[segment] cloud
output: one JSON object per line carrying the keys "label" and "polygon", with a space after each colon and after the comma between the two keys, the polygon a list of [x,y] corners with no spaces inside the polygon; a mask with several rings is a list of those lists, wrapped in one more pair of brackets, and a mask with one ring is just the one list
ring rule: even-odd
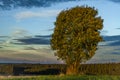
{"label": "cloud", "polygon": [[120,46],[120,41],[118,40],[119,41],[114,41],[114,42],[107,44],[110,46]]}
{"label": "cloud", "polygon": [[104,40],[107,41],[115,41],[120,40],[120,35],[116,35],[114,36],[103,36]]}
{"label": "cloud", "polygon": [[75,0],[0,0],[0,10],[10,10],[16,8],[21,8],[19,7],[26,8],[39,7],[50,7],[51,5],[56,3],[57,4],[58,3],[70,1],[77,1]]}
{"label": "cloud", "polygon": [[102,30],[101,33],[101,35],[105,35],[109,32],[106,30]]}
{"label": "cloud", "polygon": [[116,3],[120,3],[120,0],[109,0]]}
{"label": "cloud", "polygon": [[35,37],[47,38],[49,38],[49,39],[53,36],[49,35],[43,35],[45,36],[41,35],[35,35]]}
{"label": "cloud", "polygon": [[54,31],[54,28],[50,28],[52,29],[48,29],[48,31]]}
{"label": "cloud", "polygon": [[0,38],[9,38],[9,36],[0,36]]}
{"label": "cloud", "polygon": [[17,42],[17,41],[13,39],[26,38],[24,39],[29,38],[30,38],[29,32],[23,29],[16,28],[16,30],[15,28],[9,37],[5,42],[4,44],[17,43],[15,42],[19,43],[21,42]]}
{"label": "cloud", "polygon": [[14,17],[18,20],[20,20],[34,17],[48,17],[55,16],[61,11],[57,10],[45,10],[41,12],[40,12],[26,11],[17,13]]}
{"label": "cloud", "polygon": [[23,29],[15,29],[12,34],[13,38],[14,37],[24,36],[28,34],[28,31],[27,31]]}
{"label": "cloud", "polygon": [[116,28],[116,29],[120,29],[120,28]]}
{"label": "cloud", "polygon": [[5,42],[5,41],[11,37],[8,36],[0,36],[0,44]]}
{"label": "cloud", "polygon": [[[41,35],[36,35],[37,36],[31,37],[31,38],[19,38],[19,39],[13,39],[16,40],[17,42],[13,44],[20,44],[23,45],[24,44],[24,45],[30,45],[30,44],[49,45],[50,44],[50,38],[51,38],[51,35],[41,36]],[[17,43],[18,42],[18,43]]]}
{"label": "cloud", "polygon": [[[9,10],[19,8],[27,8],[38,7],[36,8],[41,7],[49,7],[53,5],[54,4],[55,5],[59,3],[67,2],[72,1],[85,1],[83,0],[0,0],[0,10]],[[108,0],[116,3],[120,3],[120,0]]]}

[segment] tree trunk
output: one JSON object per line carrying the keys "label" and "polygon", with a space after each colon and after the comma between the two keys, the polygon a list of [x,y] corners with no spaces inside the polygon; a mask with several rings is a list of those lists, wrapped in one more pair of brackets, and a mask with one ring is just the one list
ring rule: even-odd
{"label": "tree trunk", "polygon": [[78,63],[79,64],[75,63],[73,64],[69,64],[71,65],[67,66],[67,70],[66,73],[68,75],[75,75],[79,74],[79,68],[80,64]]}

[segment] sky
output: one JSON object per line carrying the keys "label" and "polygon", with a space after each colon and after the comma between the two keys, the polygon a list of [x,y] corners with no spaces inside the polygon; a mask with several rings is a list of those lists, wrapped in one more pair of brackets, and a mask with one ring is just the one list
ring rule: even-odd
{"label": "sky", "polygon": [[[63,10],[69,8],[74,7],[78,5],[80,6],[82,5],[86,5],[97,8],[98,10],[99,16],[101,16],[104,20],[104,25],[103,32],[101,32],[105,34],[106,35],[110,35],[108,36],[115,35],[119,35],[120,33],[120,23],[119,25],[120,18],[118,17],[120,13],[120,4],[109,0],[84,0],[72,1],[68,0],[68,2],[57,2],[52,4],[52,2],[51,1],[51,5],[46,7],[35,7],[31,5],[31,7],[22,7],[18,6],[18,7],[13,9],[13,8],[6,10],[8,9],[1,9],[0,12],[0,33],[1,31],[0,35],[5,36],[12,36],[10,35],[17,33],[15,34],[21,33],[21,34],[26,32],[26,35],[33,35],[31,36],[38,35],[49,35],[53,33],[52,29],[54,28],[54,23],[56,19],[56,17],[62,9]],[[0,2],[1,6],[3,4],[2,1]],[[47,0],[46,1],[47,3]]]}
{"label": "sky", "polygon": [[[63,10],[73,8],[71,7],[86,5],[93,7],[95,7],[98,11],[98,16],[101,16],[104,21],[104,27],[100,34],[103,36],[112,36],[110,37],[119,36],[120,34],[120,17],[119,19],[120,11],[120,1],[118,0],[55,0],[57,1],[53,0],[0,0],[0,50],[5,52],[3,53],[7,55],[8,55],[7,52],[9,51],[12,53],[17,54],[25,53],[25,54],[29,52],[28,49],[34,50],[38,50],[40,51],[42,47],[43,52],[47,54],[49,51],[48,47],[50,43],[49,38],[50,40],[51,35],[53,32],[55,25],[54,27],[54,23],[56,20],[57,15]],[[2,52],[0,52],[0,57],[4,62],[4,60],[10,58],[8,57],[3,56]],[[37,54],[38,54],[38,52],[34,52]],[[23,52],[19,51],[22,50]],[[26,47],[27,48],[27,52],[26,49]],[[52,54],[54,53],[52,52],[51,52]],[[10,55],[12,56],[14,54]],[[20,60],[22,60],[21,57]],[[35,61],[37,59],[36,57]],[[13,61],[15,60],[10,60]],[[24,47],[24,51],[23,49]]]}

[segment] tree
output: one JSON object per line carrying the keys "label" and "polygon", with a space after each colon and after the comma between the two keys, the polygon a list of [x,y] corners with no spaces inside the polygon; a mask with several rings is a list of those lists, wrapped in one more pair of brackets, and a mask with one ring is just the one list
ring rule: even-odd
{"label": "tree", "polygon": [[55,24],[54,33],[52,35],[51,42],[51,46],[54,51],[55,51],[55,55],[59,57],[58,58],[64,61],[67,65],[67,69],[66,74],[78,74],[80,63],[84,62],[88,60],[94,55],[96,50],[97,50],[97,46],[100,41],[102,41],[102,37],[100,35],[100,31],[103,27],[103,19],[100,19],[102,18],[98,16],[98,12],[94,7],[82,6],[78,6],[73,8],[61,11],[57,17]]}

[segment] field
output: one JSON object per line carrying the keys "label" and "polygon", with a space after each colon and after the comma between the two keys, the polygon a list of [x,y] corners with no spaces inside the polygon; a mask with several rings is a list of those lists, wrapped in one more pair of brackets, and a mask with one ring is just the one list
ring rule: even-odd
{"label": "field", "polygon": [[120,76],[89,76],[85,75],[73,76],[63,76],[57,75],[59,76],[13,76],[3,77],[2,76],[0,80],[120,80]]}

